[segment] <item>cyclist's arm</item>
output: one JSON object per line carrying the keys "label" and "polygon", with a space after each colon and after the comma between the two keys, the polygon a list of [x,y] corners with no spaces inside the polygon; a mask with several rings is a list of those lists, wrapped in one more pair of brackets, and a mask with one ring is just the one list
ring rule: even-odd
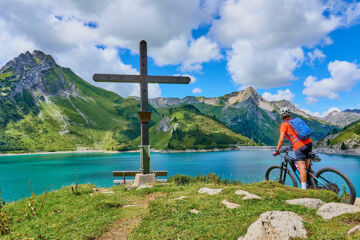
{"label": "cyclist's arm", "polygon": [[276,151],[279,151],[281,147],[284,142],[285,138],[285,132],[282,132],[281,130],[280,135],[277,146]]}

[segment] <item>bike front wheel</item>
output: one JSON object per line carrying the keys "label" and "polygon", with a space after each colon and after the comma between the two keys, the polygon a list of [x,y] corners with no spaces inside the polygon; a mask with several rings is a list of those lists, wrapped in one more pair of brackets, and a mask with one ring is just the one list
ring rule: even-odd
{"label": "bike front wheel", "polygon": [[333,168],[323,168],[316,172],[314,181],[316,182],[317,188],[329,190],[335,192],[340,198],[341,202],[349,204],[354,204],[356,196],[356,192],[354,187],[352,183],[345,174],[338,170]]}
{"label": "bike front wheel", "polygon": [[[265,180],[269,181],[273,181],[278,182],[287,186],[290,186],[297,187],[297,182],[295,177],[288,169],[286,173],[287,175],[284,183],[282,179],[280,179],[280,175],[281,171],[282,170],[280,165],[273,165],[268,168],[265,174]],[[284,170],[283,175],[285,172]]]}

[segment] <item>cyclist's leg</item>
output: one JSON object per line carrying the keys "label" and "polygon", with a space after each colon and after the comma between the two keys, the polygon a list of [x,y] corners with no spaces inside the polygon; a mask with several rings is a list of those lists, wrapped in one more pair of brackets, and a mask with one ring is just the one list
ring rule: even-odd
{"label": "cyclist's leg", "polygon": [[307,176],[306,169],[306,165],[304,160],[298,160],[297,163],[299,167],[299,171],[300,177],[301,185],[303,189],[306,189]]}
{"label": "cyclist's leg", "polygon": [[306,168],[307,166],[305,161],[306,159],[306,145],[296,150],[295,153],[297,163],[299,167],[300,180],[302,189],[306,189],[307,183],[307,177]]}

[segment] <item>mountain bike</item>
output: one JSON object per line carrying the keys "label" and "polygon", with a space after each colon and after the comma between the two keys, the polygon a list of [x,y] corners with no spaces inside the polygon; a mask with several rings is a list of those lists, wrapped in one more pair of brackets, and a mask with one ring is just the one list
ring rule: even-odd
{"label": "mountain bike", "polygon": [[[317,171],[316,173],[310,170],[313,163],[321,161],[320,157],[315,153],[311,151],[309,159],[309,169],[306,169],[307,177],[307,185],[309,189],[323,189],[332,191],[336,193],[339,197],[343,203],[354,204],[356,196],[356,192],[354,187],[352,183],[346,175],[340,171],[336,169],[328,167],[323,168]],[[267,170],[265,174],[265,180],[270,181],[275,181],[285,185],[290,186],[297,187],[300,181],[300,177],[297,165],[295,159],[288,154],[293,149],[290,147],[283,147],[279,152],[282,159],[281,165],[276,165],[270,166]]]}

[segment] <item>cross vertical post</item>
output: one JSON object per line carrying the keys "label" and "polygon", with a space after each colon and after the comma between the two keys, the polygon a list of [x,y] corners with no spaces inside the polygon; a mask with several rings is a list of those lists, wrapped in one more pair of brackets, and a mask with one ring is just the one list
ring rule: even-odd
{"label": "cross vertical post", "polygon": [[146,41],[142,40],[139,47],[140,49],[140,75],[141,79],[140,86],[140,106],[141,112],[139,113],[141,124],[141,144],[140,148],[141,154],[141,171],[145,174],[150,173],[150,156],[149,135],[149,122],[144,120],[141,116],[142,115],[148,114],[149,118],[151,117],[151,112],[148,112],[148,85],[146,81],[147,71],[147,45]]}
{"label": "cross vertical post", "polygon": [[151,113],[148,108],[148,83],[157,83],[180,84],[186,84],[190,83],[190,78],[186,76],[160,76],[148,75],[147,56],[147,45],[146,41],[142,40],[139,45],[140,69],[140,75],[114,74],[93,74],[93,80],[97,82],[101,82],[134,83],[140,83],[140,108],[139,117],[141,128],[141,143],[140,147],[141,163],[141,170],[146,180],[146,175],[150,175],[150,156],[149,133],[149,123],[151,120]]}

